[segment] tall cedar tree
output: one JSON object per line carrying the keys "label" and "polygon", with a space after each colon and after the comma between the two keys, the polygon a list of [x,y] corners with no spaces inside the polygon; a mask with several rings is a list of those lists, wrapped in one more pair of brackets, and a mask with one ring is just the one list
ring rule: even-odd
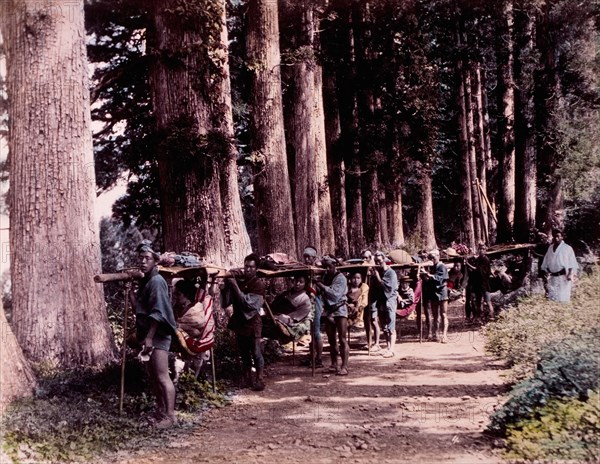
{"label": "tall cedar tree", "polygon": [[281,50],[283,59],[282,82],[286,90],[283,96],[287,149],[297,242],[297,256],[301,256],[302,251],[307,244],[320,245],[319,189],[318,191],[316,133],[318,124],[324,122],[317,119],[316,108],[315,69],[316,65],[314,49],[314,20],[311,2],[280,2]]}
{"label": "tall cedar tree", "polygon": [[497,35],[499,39],[496,43],[497,64],[498,68],[498,87],[497,92],[499,113],[498,118],[498,138],[500,145],[499,167],[501,187],[499,193],[498,231],[497,241],[502,242],[510,242],[513,238],[513,227],[515,207],[515,142],[514,123],[515,113],[513,63],[514,59],[513,28],[513,0],[503,0],[497,4]]}
{"label": "tall cedar tree", "polygon": [[279,42],[278,3],[271,0],[250,0],[248,4],[246,46],[247,62],[251,72],[251,114],[250,118],[251,156],[255,162],[254,188],[258,235],[258,253],[284,252],[294,256],[297,249],[293,222],[290,183],[286,155],[281,83],[281,63]]}
{"label": "tall cedar tree", "polygon": [[10,248],[13,309],[13,326],[20,344],[30,360],[51,362],[63,366],[104,365],[113,358],[113,344],[101,287],[93,282],[93,275],[100,272],[100,246],[93,212],[94,198],[94,169],[93,165],[88,72],[85,45],[83,1],[60,5],[29,0],[4,2],[1,18],[6,44],[10,126],[9,144],[10,158]]}
{"label": "tall cedar tree", "polygon": [[179,251],[187,250],[199,253],[203,258],[221,265],[239,264],[251,248],[241,214],[241,206],[237,192],[237,177],[235,167],[236,152],[233,140],[233,127],[228,67],[227,34],[225,23],[225,1],[200,0],[183,2],[177,0],[157,1],[153,5],[153,24],[148,46],[151,55],[150,82],[156,127],[159,136],[158,159],[165,249]]}
{"label": "tall cedar tree", "polygon": [[327,159],[328,183],[331,201],[332,221],[335,240],[334,251],[337,256],[350,257],[348,238],[346,198],[346,169],[342,139],[340,111],[340,103],[338,99],[338,74],[335,68],[340,65],[339,44],[340,40],[341,16],[328,11],[320,25],[321,30],[320,39],[323,62],[323,100],[328,103],[324,106],[325,135]]}
{"label": "tall cedar tree", "polygon": [[514,227],[515,239],[520,242],[527,242],[535,226],[536,198],[536,159],[534,129],[534,85],[533,78],[535,73],[537,56],[534,50],[534,22],[535,14],[530,2],[526,0],[521,0],[515,3],[515,58],[514,62],[515,88],[515,178],[515,222]]}

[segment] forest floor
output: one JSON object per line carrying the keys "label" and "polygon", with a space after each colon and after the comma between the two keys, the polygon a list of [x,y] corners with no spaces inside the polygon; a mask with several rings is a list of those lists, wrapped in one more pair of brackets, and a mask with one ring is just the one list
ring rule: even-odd
{"label": "forest floor", "polygon": [[[309,367],[291,366],[291,355],[267,368],[267,388],[262,393],[239,389],[229,406],[205,412],[202,426],[177,438],[161,449],[140,451],[134,454],[118,453],[113,462],[125,464],[190,463],[204,462],[219,463],[320,463],[349,462],[482,463],[502,462],[494,438],[483,433],[490,414],[501,401],[506,390],[506,371],[502,363],[484,355],[484,337],[478,327],[465,325],[461,305],[455,303],[450,306],[450,343],[419,342],[415,320],[402,321],[400,342],[396,345],[396,357],[387,359],[366,353],[364,331],[351,333],[350,374],[343,378],[319,368],[313,378]],[[324,352],[324,361],[327,366],[328,354]]]}

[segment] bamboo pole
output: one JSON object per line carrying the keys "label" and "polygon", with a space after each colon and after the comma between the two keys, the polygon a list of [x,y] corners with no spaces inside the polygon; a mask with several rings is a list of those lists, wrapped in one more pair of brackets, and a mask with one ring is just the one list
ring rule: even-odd
{"label": "bamboo pole", "polygon": [[487,205],[496,224],[498,224],[498,221],[495,212],[492,207],[488,199],[486,194],[481,185],[478,178],[477,180],[476,178],[478,188],[483,196]]}
{"label": "bamboo pole", "polygon": [[126,281],[124,294],[125,300],[124,314],[123,325],[123,342],[122,347],[121,370],[120,388],[119,409],[119,414],[123,413],[124,392],[125,388],[125,367],[126,363],[127,343],[127,327],[129,307],[130,292],[132,284],[131,281]]}

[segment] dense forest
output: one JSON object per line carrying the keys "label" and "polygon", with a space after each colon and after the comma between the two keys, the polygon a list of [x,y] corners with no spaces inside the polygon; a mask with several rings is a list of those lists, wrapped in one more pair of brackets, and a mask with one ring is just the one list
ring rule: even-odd
{"label": "dense forest", "polygon": [[263,254],[280,250],[295,255],[307,242],[346,258],[358,255],[363,247],[419,249],[461,242],[472,248],[480,240],[490,243],[531,240],[536,229],[547,233],[552,226],[567,226],[570,238],[594,245],[595,204],[598,199],[598,6],[597,2],[488,1],[382,1],[358,2],[346,1],[267,2],[172,1],[151,7],[144,2],[94,1],[86,6],[89,60],[96,64],[92,88],[92,119],[103,124],[94,137],[97,191],[110,188],[121,174],[129,177],[128,194],[114,206],[115,224],[148,229],[162,238],[166,249],[195,251],[217,262],[236,263],[249,246]]}
{"label": "dense forest", "polygon": [[[10,246],[13,327],[30,360],[52,360],[62,365],[103,364],[112,358],[110,331],[102,291],[87,278],[100,271],[100,256],[106,270],[129,264],[127,251],[144,236],[160,243],[163,250],[194,252],[219,266],[239,265],[247,252],[284,252],[296,257],[307,243],[344,258],[356,257],[365,247],[414,251],[459,242],[473,249],[476,243],[526,242],[555,226],[566,226],[568,241],[579,247],[597,247],[600,198],[600,106],[599,2],[536,0],[466,1],[455,0],[353,1],[97,0],[50,3],[3,1],[0,18],[7,79],[0,82],[2,136],[8,135],[9,158],[1,167],[9,179]],[[99,235],[93,217],[94,198],[125,177],[128,193],[114,204],[112,218],[103,219]]]}

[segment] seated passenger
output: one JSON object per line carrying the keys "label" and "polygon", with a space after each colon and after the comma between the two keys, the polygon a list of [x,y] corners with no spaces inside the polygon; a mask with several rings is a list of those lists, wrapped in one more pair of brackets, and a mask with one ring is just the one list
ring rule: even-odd
{"label": "seated passenger", "polygon": [[180,342],[185,341],[188,351],[198,353],[206,350],[207,339],[213,337],[214,323],[209,311],[212,306],[212,298],[201,285],[200,291],[193,282],[189,280],[183,279],[176,282],[173,291],[172,297],[178,332],[180,332]]}
{"label": "seated passenger", "polygon": [[[308,291],[308,285],[309,279],[305,276],[298,276],[294,280],[291,288],[278,295],[273,301],[271,305],[272,312],[275,319],[289,327],[293,327],[301,323],[307,319],[311,312],[312,304]],[[282,334],[280,330],[272,319],[267,316],[262,316],[263,322],[262,336],[268,338],[289,340],[286,334]]]}
{"label": "seated passenger", "polygon": [[310,298],[307,292],[307,288],[308,280],[306,276],[297,276],[294,280],[291,288],[277,296],[272,303],[272,308],[275,318],[288,325],[302,321],[309,315],[311,308],[311,303]]}
{"label": "seated passenger", "polygon": [[363,275],[359,272],[354,272],[350,278],[350,287],[347,295],[348,317],[350,324],[359,328],[364,328],[364,311],[368,304],[368,300],[369,286],[363,282]]}
{"label": "seated passenger", "polygon": [[412,279],[408,276],[402,276],[400,280],[400,286],[398,292],[398,306],[400,309],[404,309],[412,305],[414,301],[414,292],[410,285]]}

